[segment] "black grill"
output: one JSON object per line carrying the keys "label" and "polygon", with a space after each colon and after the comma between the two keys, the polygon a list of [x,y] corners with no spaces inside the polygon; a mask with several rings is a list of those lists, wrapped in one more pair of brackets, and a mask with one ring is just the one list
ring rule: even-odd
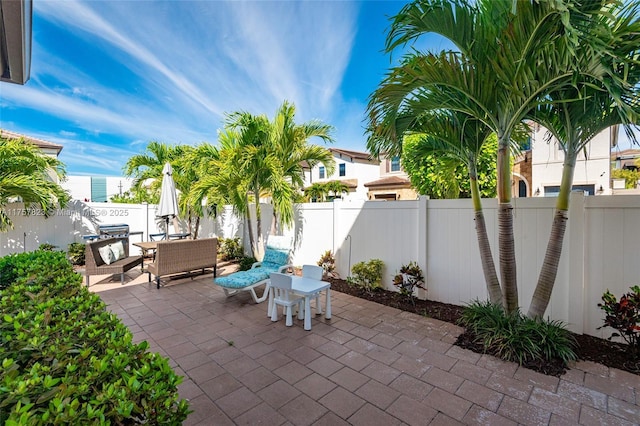
{"label": "black grill", "polygon": [[107,224],[98,226],[98,231],[100,238],[122,237],[129,238],[129,226],[126,224]]}

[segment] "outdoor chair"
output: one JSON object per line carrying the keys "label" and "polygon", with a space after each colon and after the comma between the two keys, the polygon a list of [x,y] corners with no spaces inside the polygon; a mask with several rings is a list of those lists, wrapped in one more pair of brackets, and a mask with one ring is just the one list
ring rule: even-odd
{"label": "outdoor chair", "polygon": [[[302,277],[307,278],[316,279],[314,280],[322,281],[323,275],[324,275],[324,271],[322,267],[314,265],[302,265]],[[323,313],[321,304],[320,299],[320,293],[317,293],[314,298],[316,303],[316,314],[321,314]]]}
{"label": "outdoor chair", "polygon": [[[236,272],[225,276],[219,277],[214,279],[214,283],[222,288],[226,296],[228,297],[238,294],[243,291],[249,291],[255,303],[260,303],[266,300],[268,296],[270,284],[269,285],[270,273],[275,272],[284,272],[293,266],[289,264],[290,248],[290,239],[284,239],[271,236],[267,244],[263,260],[259,262],[255,262],[249,270]],[[260,297],[257,296],[255,289],[265,284],[264,291]],[[288,241],[288,243],[282,243],[282,241]]]}
{"label": "outdoor chair", "polygon": [[270,315],[273,322],[278,321],[278,306],[283,306],[285,317],[286,317],[285,324],[288,327],[293,325],[292,317],[293,313],[293,307],[296,306],[299,315],[299,319],[302,319],[304,296],[296,295],[292,290],[292,276],[276,272],[272,272],[270,275],[270,291],[273,291],[273,295]]}
{"label": "outdoor chair", "polygon": [[153,234],[149,234],[150,241],[161,241],[166,239],[166,233],[157,233]]}

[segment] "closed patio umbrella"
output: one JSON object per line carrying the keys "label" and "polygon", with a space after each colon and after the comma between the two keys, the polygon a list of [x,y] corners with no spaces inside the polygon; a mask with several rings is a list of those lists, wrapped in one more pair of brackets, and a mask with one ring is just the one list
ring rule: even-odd
{"label": "closed patio umbrella", "polygon": [[165,219],[167,238],[169,233],[169,217],[175,218],[178,214],[177,191],[176,193],[175,183],[172,176],[172,168],[170,164],[166,163],[163,168],[162,174],[163,175],[160,198],[157,215]]}

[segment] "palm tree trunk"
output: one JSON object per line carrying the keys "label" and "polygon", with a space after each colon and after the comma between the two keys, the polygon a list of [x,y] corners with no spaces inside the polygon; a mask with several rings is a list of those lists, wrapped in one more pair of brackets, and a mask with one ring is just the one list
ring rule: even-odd
{"label": "palm tree trunk", "polygon": [[197,239],[198,237],[199,224],[200,220],[200,216],[196,216],[195,224],[195,228],[193,231],[193,239]]}
{"label": "palm tree trunk", "polygon": [[499,205],[498,214],[499,249],[501,279],[503,292],[503,305],[507,313],[515,311],[518,307],[518,294],[516,268],[515,246],[513,228],[513,208],[511,202],[511,175],[509,141],[509,134],[501,134],[499,138],[498,156],[497,160],[498,200]]}
{"label": "palm tree trunk", "polygon": [[481,261],[487,289],[491,303],[498,304],[502,304],[502,293],[495,267],[487,234],[486,225],[481,203],[481,199],[477,181],[477,177],[474,166],[469,166],[474,168],[470,173],[470,180],[472,201],[474,206],[476,230]]}
{"label": "palm tree trunk", "polygon": [[245,214],[249,236],[250,243],[252,254],[255,258],[256,252],[255,247],[256,249],[255,239],[253,231],[251,216],[251,212],[249,206],[250,206],[248,196],[245,197],[246,205],[246,214]]}
{"label": "palm tree trunk", "polygon": [[571,152],[567,152],[563,168],[563,172],[560,190],[556,203],[556,209],[547,248],[536,287],[533,295],[528,313],[528,317],[542,317],[547,309],[551,296],[557,275],[558,267],[562,251],[563,242],[567,224],[569,203],[577,153]]}

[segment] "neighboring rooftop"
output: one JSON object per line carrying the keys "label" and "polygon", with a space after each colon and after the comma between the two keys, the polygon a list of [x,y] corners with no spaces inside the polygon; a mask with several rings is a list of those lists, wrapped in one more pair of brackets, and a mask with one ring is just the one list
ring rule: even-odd
{"label": "neighboring rooftop", "polygon": [[57,144],[51,142],[36,138],[16,133],[8,130],[0,129],[0,137],[4,138],[15,139],[19,139],[21,138],[33,144],[41,149],[46,149],[55,150],[58,155],[64,146]]}
{"label": "neighboring rooftop", "polygon": [[339,158],[352,160],[358,160],[378,162],[378,160],[371,157],[370,153],[349,150],[334,148],[328,148],[333,154],[338,156]]}
{"label": "neighboring rooftop", "polygon": [[403,186],[410,185],[410,180],[406,178],[398,176],[389,176],[370,182],[364,184],[364,186],[369,188],[378,187],[384,187]]}

